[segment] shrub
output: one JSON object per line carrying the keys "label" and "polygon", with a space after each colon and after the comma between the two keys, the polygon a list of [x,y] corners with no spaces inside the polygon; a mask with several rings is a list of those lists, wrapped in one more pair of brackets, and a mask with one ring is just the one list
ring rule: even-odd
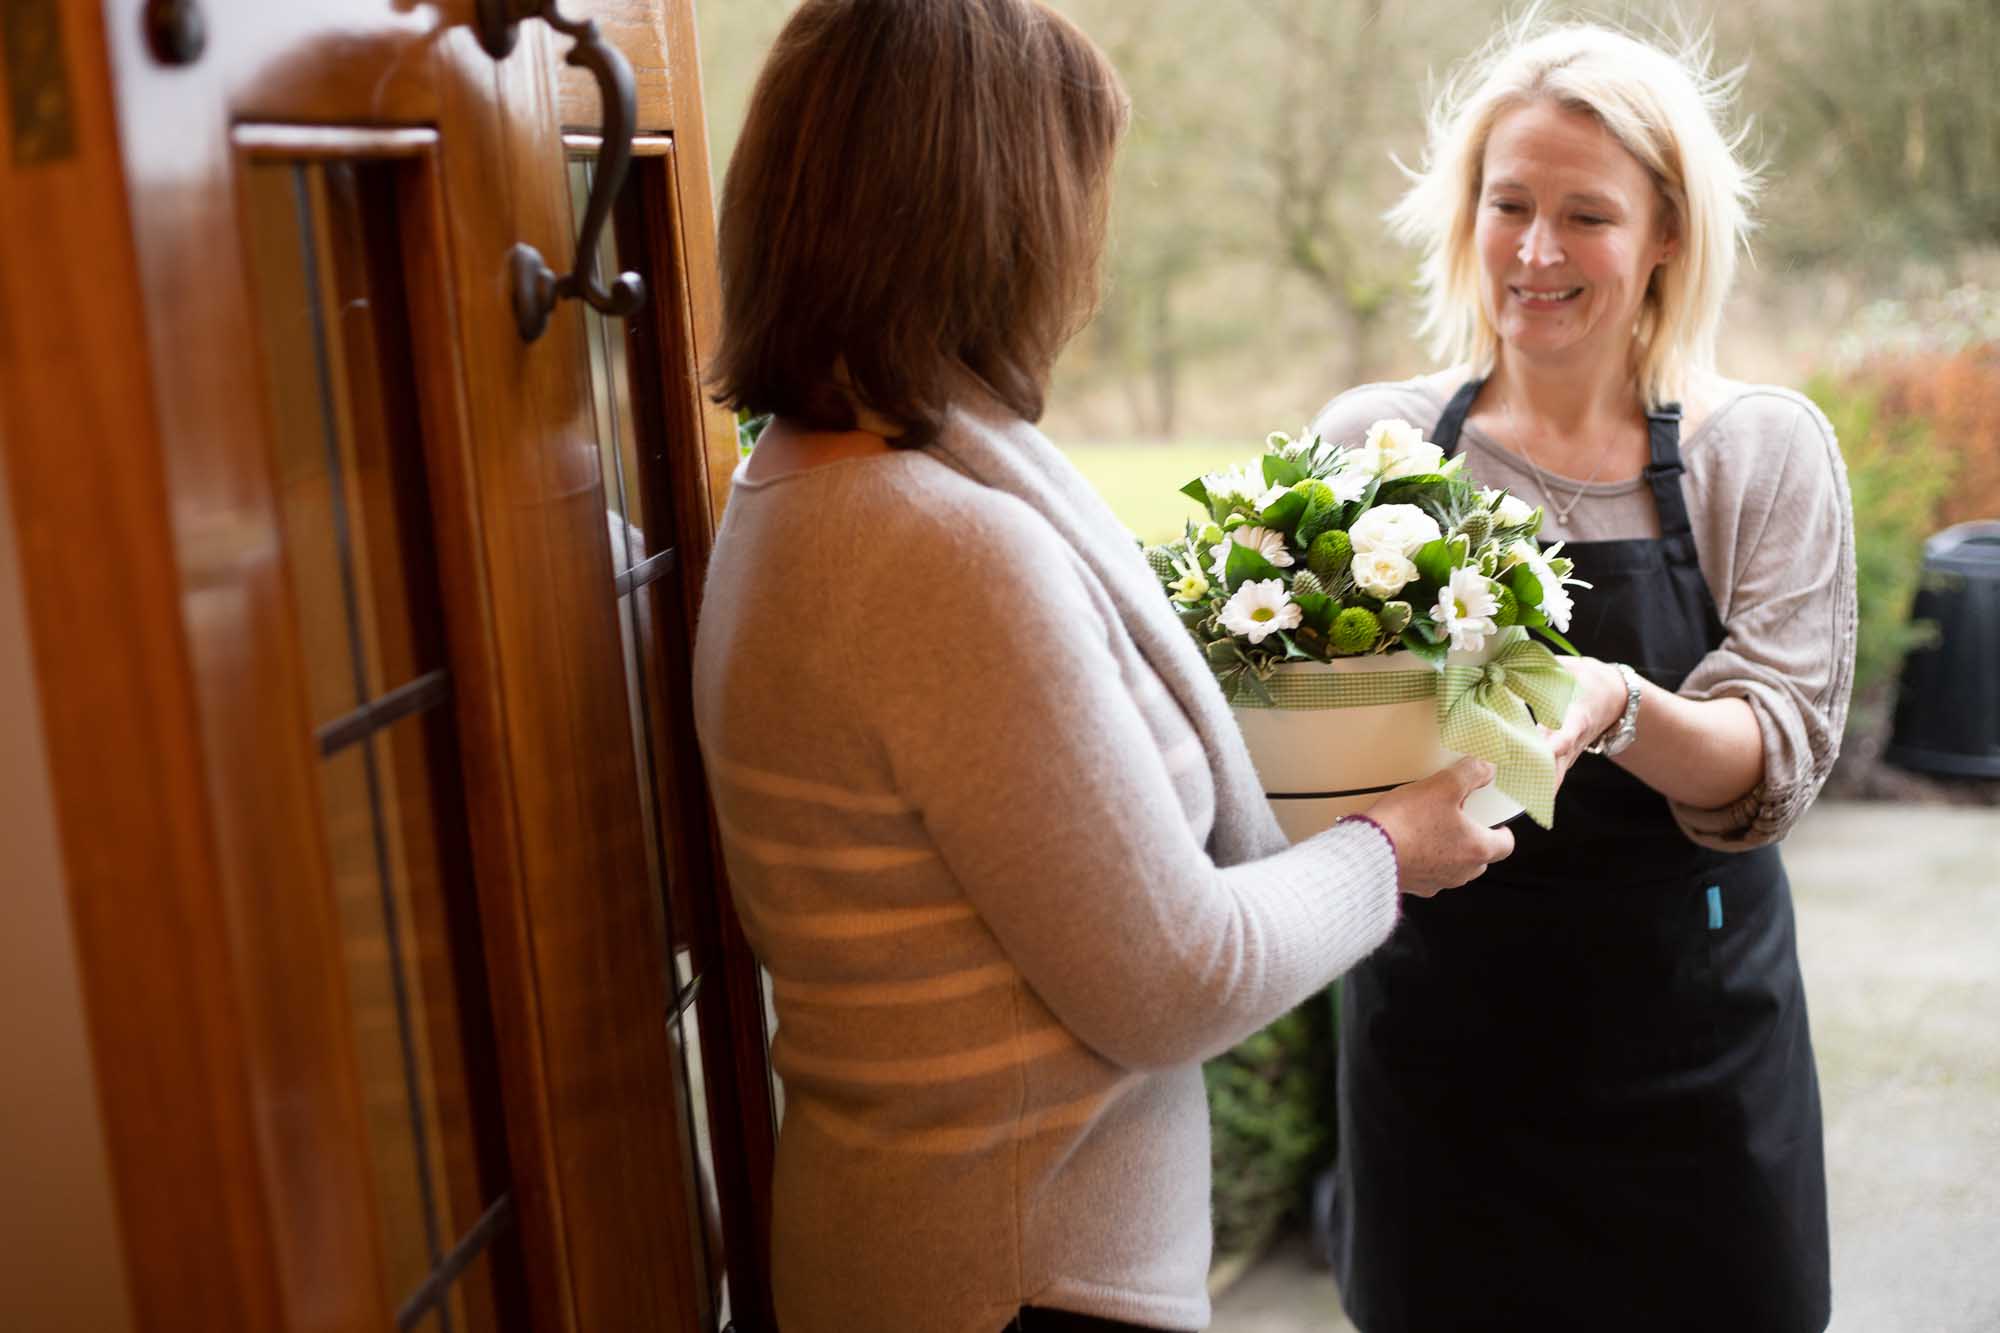
{"label": "shrub", "polygon": [[1846,460],[1854,510],[1859,625],[1854,685],[1857,700],[1872,700],[1893,683],[1905,653],[1927,636],[1930,627],[1910,624],[1909,613],[1920,572],[1923,540],[1939,527],[1939,505],[1951,483],[1953,456],[1935,442],[1929,424],[1920,418],[1883,412],[1881,388],[1858,377],[1836,382],[1823,377],[1809,383],[1807,391],[1833,424]]}
{"label": "shrub", "polygon": [[1315,1175],[1330,1160],[1336,1132],[1333,1093],[1334,1036],[1330,1000],[1322,993],[1203,1067],[1212,1123],[1212,1201],[1217,1259],[1260,1249],[1291,1210],[1302,1205]]}
{"label": "shrub", "polygon": [[1938,510],[1939,527],[1970,520],[2000,518],[2000,341],[1964,347],[1950,354],[1914,356],[1871,367],[1867,374],[1881,387],[1880,411],[1885,419],[1927,421],[1938,448],[1955,459],[1953,483]]}

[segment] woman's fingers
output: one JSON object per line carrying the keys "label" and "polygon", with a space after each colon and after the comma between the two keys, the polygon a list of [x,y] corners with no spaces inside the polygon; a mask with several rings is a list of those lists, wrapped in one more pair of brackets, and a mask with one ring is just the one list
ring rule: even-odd
{"label": "woman's fingers", "polygon": [[1398,853],[1399,887],[1405,892],[1424,897],[1467,883],[1482,873],[1487,865],[1510,854],[1514,845],[1512,833],[1504,829],[1490,829],[1469,818],[1462,807],[1468,795],[1492,780],[1495,768],[1487,761],[1468,757],[1423,780],[1393,790],[1370,807],[1368,814],[1390,832]]}

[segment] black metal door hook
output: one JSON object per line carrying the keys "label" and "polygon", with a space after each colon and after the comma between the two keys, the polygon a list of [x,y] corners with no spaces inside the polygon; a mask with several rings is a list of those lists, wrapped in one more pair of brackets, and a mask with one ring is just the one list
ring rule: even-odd
{"label": "black metal door hook", "polygon": [[558,301],[577,297],[606,316],[627,317],[644,303],[644,282],[636,272],[620,273],[607,289],[596,277],[592,260],[615,198],[629,167],[636,116],[634,79],[629,64],[615,46],[603,40],[594,21],[570,19],[558,12],[556,0],[478,0],[476,24],[481,46],[497,60],[506,58],[517,42],[519,22],[538,17],[556,31],[576,40],[566,56],[566,63],[590,70],[597,80],[603,107],[602,147],[577,244],[574,268],[568,275],[557,276],[533,246],[518,242],[510,252],[514,310],[522,340],[532,342],[541,335]]}

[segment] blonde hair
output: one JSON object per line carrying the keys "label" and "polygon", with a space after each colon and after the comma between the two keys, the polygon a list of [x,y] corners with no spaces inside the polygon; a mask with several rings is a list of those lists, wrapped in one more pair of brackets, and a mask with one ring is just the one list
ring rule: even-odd
{"label": "blonde hair", "polygon": [[1418,284],[1424,306],[1420,331],[1429,336],[1436,356],[1490,370],[1498,350],[1498,335],[1481,300],[1480,264],[1473,238],[1487,141],[1499,116],[1518,107],[1544,101],[1592,115],[1653,177],[1679,248],[1651,277],[1634,332],[1638,382],[1647,403],[1657,405],[1682,396],[1690,373],[1713,370],[1716,334],[1742,246],[1754,224],[1749,211],[1757,186],[1756,172],[1738,158],[1744,131],[1728,134],[1722,127],[1744,69],[1710,73],[1711,45],[1704,35],[1684,40],[1676,53],[1594,23],[1548,23],[1539,4],[1511,22],[1453,73],[1431,109],[1423,165],[1387,217],[1395,233],[1424,252]]}

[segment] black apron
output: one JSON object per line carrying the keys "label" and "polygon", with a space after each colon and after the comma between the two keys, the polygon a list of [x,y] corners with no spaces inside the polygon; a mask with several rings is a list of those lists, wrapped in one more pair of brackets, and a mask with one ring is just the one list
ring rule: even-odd
{"label": "black apron", "polygon": [[[1583,755],[1558,791],[1555,833],[1517,819],[1515,854],[1461,889],[1404,901],[1404,917],[1388,943],[1345,978],[1340,1033],[1340,1280],[1346,1310],[1363,1333],[1465,1333],[1469,1330],[1742,1330],[1746,1333],[1820,1333],[1831,1313],[1820,1105],[1786,877],[1775,846],[1730,855],[1700,848],[1680,833],[1663,798],[1607,759]],[[1650,462],[1644,474],[1659,510],[1660,538],[1567,544],[1582,580],[1569,637],[1583,653],[1627,664],[1672,691],[1725,634],[1700,570],[1682,491],[1678,407],[1649,414]],[[1449,457],[1479,388],[1475,380],[1456,394],[1432,435]]]}

